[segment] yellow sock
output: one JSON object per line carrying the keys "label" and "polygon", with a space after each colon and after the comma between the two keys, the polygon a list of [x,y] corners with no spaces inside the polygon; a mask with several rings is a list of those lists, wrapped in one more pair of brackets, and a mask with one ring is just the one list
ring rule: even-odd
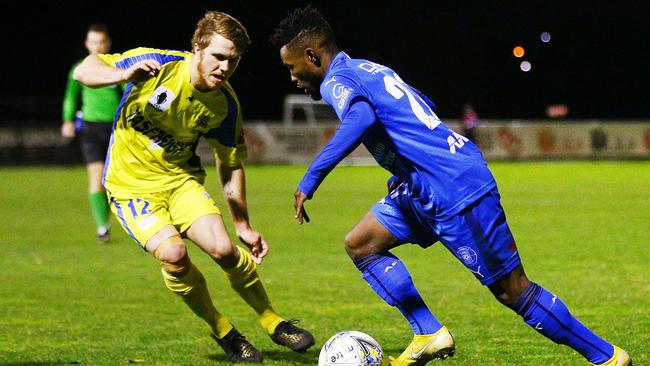
{"label": "yellow sock", "polygon": [[210,297],[204,277],[201,273],[194,265],[190,263],[190,268],[186,273],[180,276],[176,276],[166,272],[165,269],[161,270],[165,284],[170,290],[180,296],[188,307],[198,316],[204,320],[210,327],[214,335],[221,339],[233,328],[228,319],[219,313],[214,306]]}
{"label": "yellow sock", "polygon": [[240,256],[237,266],[230,268],[224,268],[224,272],[232,287],[256,312],[259,316],[260,323],[267,333],[272,334],[279,323],[283,320],[273,309],[263,285],[256,271],[257,266],[253,260],[249,252],[237,246]]}
{"label": "yellow sock", "polygon": [[284,319],[279,316],[273,309],[268,309],[270,310],[266,310],[261,314],[259,314],[259,321],[262,327],[266,330],[268,334],[273,334],[276,328]]}

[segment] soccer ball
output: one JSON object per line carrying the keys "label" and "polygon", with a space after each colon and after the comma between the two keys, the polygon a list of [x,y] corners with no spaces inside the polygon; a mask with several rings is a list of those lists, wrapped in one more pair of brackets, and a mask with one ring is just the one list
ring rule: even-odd
{"label": "soccer ball", "polygon": [[319,357],[318,366],[381,366],[383,359],[383,352],[378,342],[367,334],[356,331],[344,331],[336,334],[327,341],[322,348]]}

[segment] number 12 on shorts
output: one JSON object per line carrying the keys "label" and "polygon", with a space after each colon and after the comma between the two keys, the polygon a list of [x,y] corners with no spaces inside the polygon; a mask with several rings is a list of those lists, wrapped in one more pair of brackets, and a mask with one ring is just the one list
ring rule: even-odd
{"label": "number 12 on shorts", "polygon": [[138,198],[129,200],[128,206],[131,212],[134,219],[136,219],[140,216],[148,215],[152,212],[149,208],[150,204],[148,201]]}

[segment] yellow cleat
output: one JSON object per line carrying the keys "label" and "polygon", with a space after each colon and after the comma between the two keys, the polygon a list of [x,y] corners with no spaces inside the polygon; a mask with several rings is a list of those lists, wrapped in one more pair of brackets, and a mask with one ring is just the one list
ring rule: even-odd
{"label": "yellow cleat", "polygon": [[428,362],[434,359],[444,359],[453,356],[455,351],[455,344],[452,335],[444,325],[439,331],[434,334],[422,335],[415,335],[412,341],[400,356],[390,362],[388,366],[415,366],[424,365]]}
{"label": "yellow cleat", "polygon": [[628,353],[624,350],[614,345],[614,354],[611,359],[605,362],[597,365],[593,364],[595,366],[633,366],[632,361]]}

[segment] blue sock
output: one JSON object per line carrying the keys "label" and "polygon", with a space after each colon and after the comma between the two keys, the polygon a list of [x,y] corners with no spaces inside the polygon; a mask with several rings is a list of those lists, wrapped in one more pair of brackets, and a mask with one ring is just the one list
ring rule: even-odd
{"label": "blue sock", "polygon": [[441,329],[442,325],[427,307],[417,290],[408,271],[400,259],[386,252],[381,254],[374,254],[353,262],[361,272],[363,277],[377,294],[389,305],[397,307],[410,324],[415,334],[432,334]]}
{"label": "blue sock", "polygon": [[559,298],[540,286],[531,282],[530,286],[519,298],[513,308],[523,318],[526,323],[543,335],[556,343],[567,345],[582,355],[590,362],[596,364],[604,363],[612,357],[614,352],[613,346],[598,336],[572,316],[565,305]]}

